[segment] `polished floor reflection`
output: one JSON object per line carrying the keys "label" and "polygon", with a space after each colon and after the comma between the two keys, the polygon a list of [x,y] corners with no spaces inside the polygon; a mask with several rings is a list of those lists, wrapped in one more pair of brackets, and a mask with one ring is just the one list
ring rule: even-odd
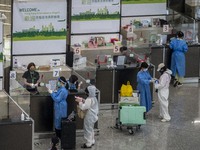
{"label": "polished floor reflection", "polygon": [[[140,130],[135,133],[134,135],[130,135],[127,129],[124,128],[122,131],[114,128],[116,118],[118,113],[118,109],[102,110],[100,111],[99,124],[99,128],[100,130],[99,135],[95,136],[96,140],[96,144],[90,149],[95,150],[158,150],[200,150],[200,84],[193,83],[195,84],[185,84],[179,88],[170,87],[170,101],[169,110],[171,117],[171,122],[162,123],[158,117],[158,112],[159,108],[158,106],[157,95],[155,94],[154,98],[155,102],[154,106],[148,116],[146,125],[142,125]],[[50,139],[35,139],[35,150],[47,150],[50,146]],[[84,141],[82,136],[78,136],[77,139],[76,149],[79,150],[81,145]]]}

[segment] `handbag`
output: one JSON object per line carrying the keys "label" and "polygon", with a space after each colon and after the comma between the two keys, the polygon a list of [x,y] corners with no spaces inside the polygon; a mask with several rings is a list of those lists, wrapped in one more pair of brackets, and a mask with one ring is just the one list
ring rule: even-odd
{"label": "handbag", "polygon": [[120,91],[120,96],[125,97],[132,97],[133,89],[131,85],[130,86],[130,81],[127,81],[127,85],[123,84],[122,85]]}
{"label": "handbag", "polygon": [[80,109],[79,105],[77,105],[77,113],[79,118],[84,119],[85,116],[87,112],[87,110],[84,110]]}

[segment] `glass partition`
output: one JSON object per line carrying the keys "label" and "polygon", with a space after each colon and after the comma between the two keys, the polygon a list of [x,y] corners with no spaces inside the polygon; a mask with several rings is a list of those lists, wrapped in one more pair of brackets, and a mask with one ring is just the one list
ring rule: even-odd
{"label": "glass partition", "polygon": [[20,84],[16,81],[16,80],[12,79],[10,81],[10,95],[21,108],[29,115],[30,115],[30,92],[29,92]]}
{"label": "glass partition", "polygon": [[168,22],[172,25],[174,30],[173,32],[175,35],[176,31],[182,31],[184,34],[184,38],[188,43],[189,44],[191,45],[196,44],[199,42],[198,39],[198,20],[197,20],[192,17],[185,14],[185,15],[179,13],[170,9],[169,10],[170,14],[173,14],[167,17]]}
{"label": "glass partition", "polygon": [[11,97],[3,91],[0,92],[1,93],[0,100],[0,121],[3,122],[18,122],[26,120],[30,120],[30,118],[28,114],[17,104],[18,103],[14,101],[12,97]]}

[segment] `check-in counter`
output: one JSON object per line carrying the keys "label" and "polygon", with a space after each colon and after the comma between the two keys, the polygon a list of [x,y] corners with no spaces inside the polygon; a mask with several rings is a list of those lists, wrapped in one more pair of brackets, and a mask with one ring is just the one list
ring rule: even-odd
{"label": "check-in counter", "polygon": [[26,119],[28,118],[26,114],[24,114],[25,116],[25,120],[21,120],[21,117],[22,109],[17,106],[14,100],[9,97],[5,92],[1,91],[0,92],[0,135],[1,133],[0,140],[0,149],[5,150],[20,150],[24,149],[28,150],[32,150],[34,149],[33,140],[33,129],[34,127],[33,120],[29,118],[30,119]]}
{"label": "check-in counter", "polygon": [[[30,98],[30,113],[31,119],[32,117],[35,122],[35,132],[50,132],[54,130],[53,119],[54,119],[53,108],[53,101],[49,93],[45,92],[41,92],[37,95],[31,95]],[[74,96],[86,97],[86,95],[84,91],[80,90],[77,92],[69,92],[69,94],[67,98],[67,114],[69,115],[72,111],[76,111],[76,107],[77,103],[75,102],[75,98]],[[77,117],[76,120],[76,128],[79,129],[83,129],[83,120]]]}
{"label": "check-in counter", "polygon": [[[70,68],[67,66],[60,66],[58,67],[54,67],[49,70],[36,70],[39,74],[41,78],[43,75],[43,79],[42,77],[41,82],[46,83],[48,83],[50,79],[51,80],[57,80],[58,77],[54,77],[53,74],[54,70],[57,69],[55,70],[60,70],[59,72],[59,76],[64,76],[67,80],[70,76],[72,71],[71,68]],[[23,79],[22,77],[25,71],[26,70],[18,69],[15,68],[14,70],[16,71],[16,79],[22,86],[23,84]],[[41,87],[38,88],[42,88],[38,90],[42,91],[46,90]]]}
{"label": "check-in counter", "polygon": [[[118,97],[120,89],[122,85],[123,84],[127,84],[127,81],[129,81],[133,88],[133,90],[136,90],[137,88],[137,74],[139,70],[139,68],[135,67],[131,67],[126,66],[126,67],[107,68],[97,68],[96,75],[96,86],[101,92],[100,99],[101,99],[100,103],[103,104],[109,104],[118,103]],[[151,66],[149,69],[151,76],[153,76],[155,67]],[[153,88],[151,85],[151,90],[153,93]],[[153,97],[153,94],[152,95]]]}
{"label": "check-in counter", "polygon": [[[200,45],[189,45],[188,48],[188,50],[185,54],[186,68],[185,81],[188,82],[199,82],[200,72]],[[166,53],[169,55],[165,55],[165,62],[169,62],[166,64],[168,64],[168,68],[170,68],[171,62],[171,57],[172,51],[167,45],[166,47]]]}

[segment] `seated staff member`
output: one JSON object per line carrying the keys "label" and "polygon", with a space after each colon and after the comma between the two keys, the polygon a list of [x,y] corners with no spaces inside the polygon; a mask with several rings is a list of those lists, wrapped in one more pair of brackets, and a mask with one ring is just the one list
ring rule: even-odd
{"label": "seated staff member", "polygon": [[38,94],[38,92],[37,87],[39,83],[39,79],[40,77],[38,72],[34,70],[36,69],[36,67],[34,63],[32,62],[28,64],[27,68],[28,70],[24,73],[22,77],[24,81],[24,87],[30,92],[32,93],[30,94]]}
{"label": "seated staff member", "polygon": [[67,79],[66,89],[67,89],[71,92],[77,92],[78,90],[79,88],[80,90],[80,87],[82,83],[83,82],[78,83],[78,77],[75,75],[71,75],[69,79],[68,81]]}

